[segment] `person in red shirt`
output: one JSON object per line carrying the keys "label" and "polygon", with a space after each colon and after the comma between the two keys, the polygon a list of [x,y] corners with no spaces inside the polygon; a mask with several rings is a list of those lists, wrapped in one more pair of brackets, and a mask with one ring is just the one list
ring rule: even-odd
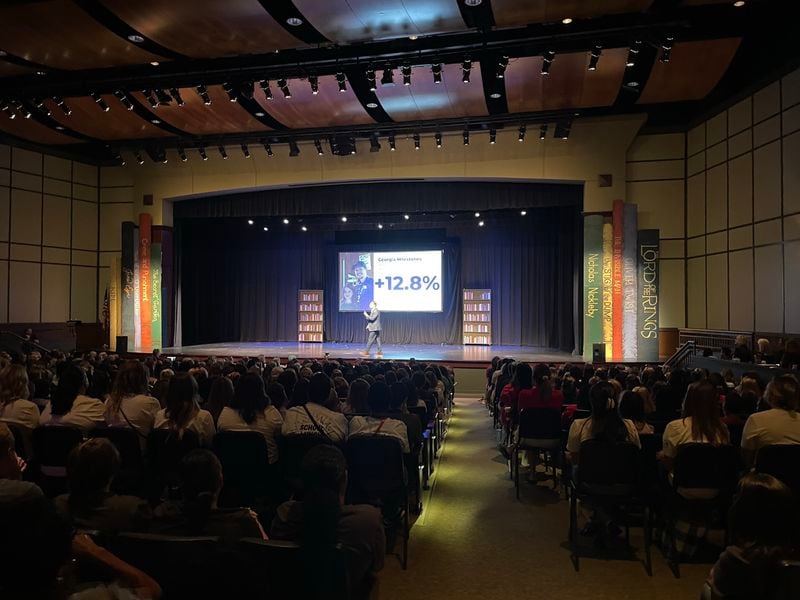
{"label": "person in red shirt", "polygon": [[[546,364],[539,364],[532,370],[533,387],[529,386],[520,390],[518,394],[516,412],[524,408],[548,408],[561,409],[564,402],[564,397],[561,391],[552,388],[552,384],[550,380],[550,367]],[[530,374],[530,365],[524,365],[528,371]],[[520,364],[517,370],[519,374],[519,369],[524,366]]]}

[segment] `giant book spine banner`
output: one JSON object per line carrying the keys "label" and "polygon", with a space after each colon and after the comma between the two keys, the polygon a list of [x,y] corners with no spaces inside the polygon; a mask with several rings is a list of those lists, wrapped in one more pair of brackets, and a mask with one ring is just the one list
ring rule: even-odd
{"label": "giant book spine banner", "polygon": [[152,233],[153,237],[153,241],[151,245],[150,262],[150,281],[151,303],[151,347],[154,349],[162,347],[162,306],[161,283],[162,278],[161,273],[162,254],[161,231],[154,228]]}
{"label": "giant book spine banner", "polygon": [[152,349],[152,315],[150,262],[151,258],[152,230],[152,216],[148,213],[140,213],[139,218],[139,243],[138,247],[139,283],[139,292],[140,342],[137,347],[147,350]]}
{"label": "giant book spine banner", "polygon": [[642,362],[656,362],[659,358],[659,309],[658,305],[659,295],[659,230],[653,229],[647,229],[638,231],[638,246],[637,250],[638,270],[638,321],[637,325],[638,335],[638,360]]}
{"label": "giant book spine banner", "polygon": [[132,222],[123,222],[121,234],[121,289],[121,322],[120,335],[127,336],[130,342],[134,340],[135,328],[135,305],[134,266],[135,261],[134,254],[135,244],[134,237],[136,225]]}
{"label": "giant book spine banner", "polygon": [[113,257],[109,282],[109,348],[116,351],[116,339],[121,330],[121,257]]}
{"label": "giant book spine banner", "polygon": [[591,361],[593,343],[603,343],[602,298],[602,271],[603,217],[599,215],[589,215],[584,218],[584,295],[583,299],[584,319],[584,356],[586,361]]}
{"label": "giant book spine banner", "polygon": [[141,306],[140,283],[140,266],[138,258],[139,236],[138,226],[134,231],[134,267],[133,271],[134,291],[134,339],[133,348],[137,349],[141,348]]}
{"label": "giant book spine banner", "polygon": [[613,227],[610,219],[604,219],[603,227],[602,246],[603,250],[602,255],[602,309],[603,331],[603,341],[605,344],[605,352],[606,360],[610,360],[613,353],[612,344],[613,346]]}
{"label": "giant book spine banner", "polygon": [[162,254],[161,261],[161,305],[162,327],[162,345],[170,346],[174,345],[174,308],[173,304],[175,296],[173,261],[173,230],[166,228],[161,228],[161,250]]}
{"label": "giant book spine banner", "polygon": [[613,299],[613,310],[612,321],[613,325],[612,346],[612,360],[617,361],[621,360],[623,356],[622,334],[623,326],[623,266],[624,204],[622,200],[614,200],[613,207],[612,225],[613,235],[613,289],[612,293]]}
{"label": "giant book spine banner", "polygon": [[623,285],[622,312],[623,323],[622,332],[623,361],[634,361],[638,360],[637,309],[638,283],[637,276],[637,208],[635,204],[627,203],[624,207],[624,240],[622,273]]}

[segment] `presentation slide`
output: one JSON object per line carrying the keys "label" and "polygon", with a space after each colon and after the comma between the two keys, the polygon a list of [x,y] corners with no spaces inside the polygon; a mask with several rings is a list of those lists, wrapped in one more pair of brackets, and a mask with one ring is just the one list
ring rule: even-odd
{"label": "presentation slide", "polygon": [[339,252],[339,312],[359,312],[367,310],[371,301],[375,300],[380,310],[386,312],[442,312],[442,270],[443,250],[426,251],[358,252]]}

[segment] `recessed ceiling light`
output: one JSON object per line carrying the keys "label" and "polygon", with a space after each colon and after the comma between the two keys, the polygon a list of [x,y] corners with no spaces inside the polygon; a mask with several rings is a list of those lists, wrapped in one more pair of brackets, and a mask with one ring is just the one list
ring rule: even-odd
{"label": "recessed ceiling light", "polygon": [[520,213],[521,216],[526,216],[527,212],[526,210],[521,210]]}
{"label": "recessed ceiling light", "polygon": [[290,17],[285,21],[288,25],[296,27],[302,25],[303,23],[302,19],[301,19],[297,17]]}
{"label": "recessed ceiling light", "polygon": [[65,128],[61,125],[56,125],[55,128],[56,130],[63,131]]}
{"label": "recessed ceiling light", "polygon": [[256,117],[264,117],[265,115],[265,113],[260,111],[254,113]]}
{"label": "recessed ceiling light", "polygon": [[155,66],[159,66],[160,64],[160,62],[158,61],[150,61],[150,65]]}
{"label": "recessed ceiling light", "polygon": [[249,224],[247,225],[253,225],[254,223],[254,222],[252,219],[248,219],[247,223]]}
{"label": "recessed ceiling light", "polygon": [[341,219],[342,222],[347,222],[347,220],[348,220],[346,216],[342,216]]}
{"label": "recessed ceiling light", "polygon": [[745,1],[743,0],[738,0],[733,3],[734,8],[735,7],[742,7],[745,5]]}
{"label": "recessed ceiling light", "polygon": [[484,225],[484,221],[479,221],[478,224],[479,227],[483,227]]}
{"label": "recessed ceiling light", "polygon": [[465,0],[465,2],[464,2],[466,6],[474,7],[479,6],[482,2],[482,0]]}
{"label": "recessed ceiling light", "polygon": [[304,232],[308,231],[307,227],[305,225],[301,227],[301,230]]}
{"label": "recessed ceiling light", "polygon": [[501,97],[502,95],[502,94],[498,92],[494,92],[490,94],[490,98],[497,99]]}
{"label": "recessed ceiling light", "polygon": [[4,57],[7,56],[7,52],[3,50],[0,50],[0,57]]}
{"label": "recessed ceiling light", "polygon": [[136,34],[132,34],[127,36],[128,40],[134,43],[142,43],[144,42],[144,38],[140,35]]}
{"label": "recessed ceiling light", "polygon": [[378,226],[377,224],[378,229],[383,229],[383,225],[379,223]]}
{"label": "recessed ceiling light", "polygon": [[36,71],[36,75],[42,76],[46,74],[46,72],[41,70],[37,70],[39,71]]}
{"label": "recessed ceiling light", "polygon": [[284,224],[289,224],[289,220],[288,218],[284,218],[283,221]]}
{"label": "recessed ceiling light", "polygon": [[416,35],[410,35],[408,38],[408,39],[413,41],[418,39],[418,36]]}
{"label": "recessed ceiling light", "polygon": [[264,226],[263,229],[265,232],[270,230],[267,228],[269,227]]}
{"label": "recessed ceiling light", "polygon": [[158,119],[151,119],[151,123],[155,124],[159,124],[162,122]]}
{"label": "recessed ceiling light", "polygon": [[410,220],[410,216],[408,214],[404,214],[404,219],[406,220]]}
{"label": "recessed ceiling light", "polygon": [[369,102],[366,104],[367,108],[373,109],[378,107],[378,104],[375,102]]}
{"label": "recessed ceiling light", "polygon": [[562,23],[566,25],[571,24],[573,21],[573,19],[569,17],[566,17],[562,19]]}
{"label": "recessed ceiling light", "polygon": [[637,87],[639,86],[639,82],[635,81],[632,81],[627,84],[630,87]]}

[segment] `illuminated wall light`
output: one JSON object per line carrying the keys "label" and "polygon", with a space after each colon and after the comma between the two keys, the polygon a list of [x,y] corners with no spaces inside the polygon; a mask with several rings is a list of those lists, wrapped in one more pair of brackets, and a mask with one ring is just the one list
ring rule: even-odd
{"label": "illuminated wall light", "polygon": [[555,59],[555,52],[551,51],[547,51],[543,56],[543,60],[541,70],[541,75],[548,75],[550,70],[551,66]]}
{"label": "illuminated wall light", "polygon": [[524,142],[525,137],[526,133],[526,127],[525,125],[521,125],[518,130],[518,142]]}
{"label": "illuminated wall light", "polygon": [[310,75],[308,79],[309,79],[310,88],[311,88],[312,95],[317,95],[319,92],[319,83],[318,76],[314,75]]}
{"label": "illuminated wall light", "polygon": [[203,85],[199,85],[196,87],[196,91],[203,101],[204,105],[209,106],[212,102],[208,94],[207,88]]}
{"label": "illuminated wall light", "polygon": [[462,61],[462,82],[466,84],[470,82],[471,69],[472,63],[471,59],[467,58]]}
{"label": "illuminated wall light", "polygon": [[411,86],[412,70],[410,65],[403,65],[401,68],[403,79],[403,86]]}
{"label": "illuminated wall light", "polygon": [[179,90],[175,87],[171,87],[169,91],[170,94],[176,103],[178,107],[183,107],[185,104],[184,100],[183,100]]}
{"label": "illuminated wall light", "polygon": [[626,64],[626,67],[631,67],[635,66],[636,60],[641,49],[642,42],[639,40],[635,40],[629,48],[628,53]]}
{"label": "illuminated wall light", "polygon": [[263,91],[267,100],[273,100],[273,95],[271,89],[269,80],[259,80],[259,84]]}
{"label": "illuminated wall light", "polygon": [[596,71],[599,60],[602,53],[602,49],[600,45],[595,45],[591,52],[588,68],[589,71]]}
{"label": "illuminated wall light", "polygon": [[251,154],[250,154],[248,146],[246,144],[242,143],[241,145],[241,149],[244,156],[247,159],[251,158]]}
{"label": "illuminated wall light", "polygon": [[347,91],[346,78],[343,72],[336,72],[336,78],[338,86],[339,92],[343,93]]}
{"label": "illuminated wall light", "polygon": [[441,64],[434,64],[431,68],[433,76],[433,84],[442,84],[442,68]]}

